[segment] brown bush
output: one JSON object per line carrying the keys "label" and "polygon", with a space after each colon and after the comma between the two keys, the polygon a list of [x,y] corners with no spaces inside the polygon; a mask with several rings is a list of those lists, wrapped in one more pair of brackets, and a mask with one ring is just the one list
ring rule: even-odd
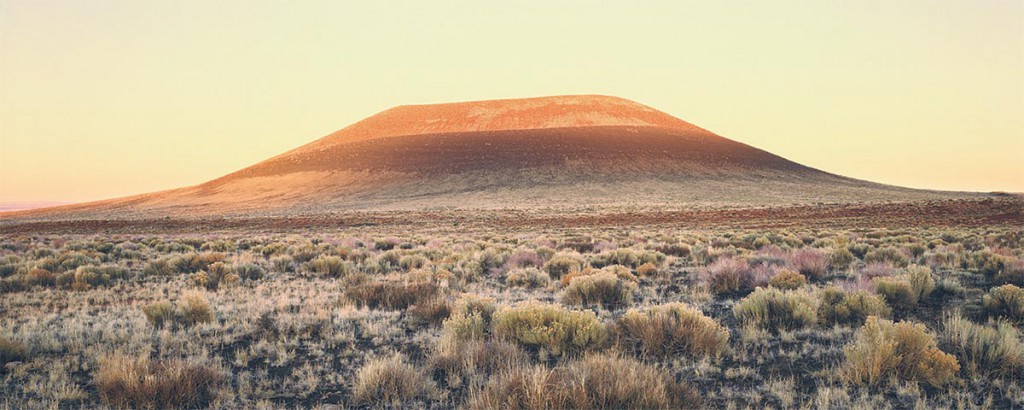
{"label": "brown bush", "polygon": [[731,258],[719,258],[704,269],[705,280],[708,285],[709,290],[717,294],[742,292],[751,290],[754,277],[751,268],[747,262],[739,259]]}
{"label": "brown bush", "polygon": [[797,272],[783,268],[770,278],[768,282],[770,287],[786,290],[792,290],[800,288],[808,282],[805,276]]}

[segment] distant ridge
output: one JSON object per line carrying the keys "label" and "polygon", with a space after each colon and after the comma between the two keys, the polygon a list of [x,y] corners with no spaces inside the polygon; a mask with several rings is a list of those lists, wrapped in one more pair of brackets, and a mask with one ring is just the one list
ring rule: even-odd
{"label": "distant ridge", "polygon": [[602,206],[756,206],[832,202],[847,203],[937,199],[980,195],[907,189],[852,179],[813,169],[718,135],[653,108],[622,98],[594,94],[423,105],[406,105],[388,109],[310,143],[238,171],[197,186],[104,201],[5,214],[9,217],[50,218],[105,218],[286,215],[317,214],[351,210],[426,209],[575,208]]}

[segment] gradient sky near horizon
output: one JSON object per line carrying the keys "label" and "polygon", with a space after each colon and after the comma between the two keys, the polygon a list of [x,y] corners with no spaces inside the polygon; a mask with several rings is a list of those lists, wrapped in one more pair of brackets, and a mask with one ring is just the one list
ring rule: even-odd
{"label": "gradient sky near horizon", "polygon": [[0,201],[87,201],[199,184],[314,140],[393,105],[568,94],[606,94],[636,100],[720,134],[813,167],[851,177],[918,188],[984,191],[1024,191],[1024,1],[660,1],[640,2],[528,1],[506,2],[454,1],[407,2],[273,1],[78,1],[6,0],[0,3]]}

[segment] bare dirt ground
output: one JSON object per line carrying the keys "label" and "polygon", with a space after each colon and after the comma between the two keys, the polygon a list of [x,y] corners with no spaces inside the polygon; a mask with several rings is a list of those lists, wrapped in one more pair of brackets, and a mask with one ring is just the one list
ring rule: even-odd
{"label": "bare dirt ground", "polygon": [[601,208],[569,210],[481,210],[350,212],[326,215],[279,217],[164,219],[109,219],[54,221],[0,221],[0,229],[6,234],[48,233],[84,234],[208,232],[229,231],[277,232],[304,231],[313,228],[321,230],[349,230],[353,228],[366,228],[378,231],[402,231],[414,227],[419,231],[452,231],[477,232],[497,228],[516,230],[559,229],[582,227],[653,226],[687,228],[742,228],[746,229],[792,227],[820,228],[941,227],[979,227],[984,226],[1017,227],[1024,225],[1024,199],[1012,196],[997,198],[944,200],[867,204],[825,204],[776,207],[667,210],[648,208]]}

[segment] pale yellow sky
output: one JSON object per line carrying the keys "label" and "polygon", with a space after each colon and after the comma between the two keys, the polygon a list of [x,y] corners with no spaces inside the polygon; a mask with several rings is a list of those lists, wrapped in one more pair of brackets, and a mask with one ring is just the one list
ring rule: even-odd
{"label": "pale yellow sky", "polygon": [[583,93],[615,95],[641,102],[728,137],[829,172],[886,183],[934,189],[1024,191],[1024,1],[770,1],[633,2],[531,1],[517,2],[161,1],[71,1],[7,0],[0,2],[0,201],[81,200],[101,199],[202,183],[308,142],[392,105]]}

